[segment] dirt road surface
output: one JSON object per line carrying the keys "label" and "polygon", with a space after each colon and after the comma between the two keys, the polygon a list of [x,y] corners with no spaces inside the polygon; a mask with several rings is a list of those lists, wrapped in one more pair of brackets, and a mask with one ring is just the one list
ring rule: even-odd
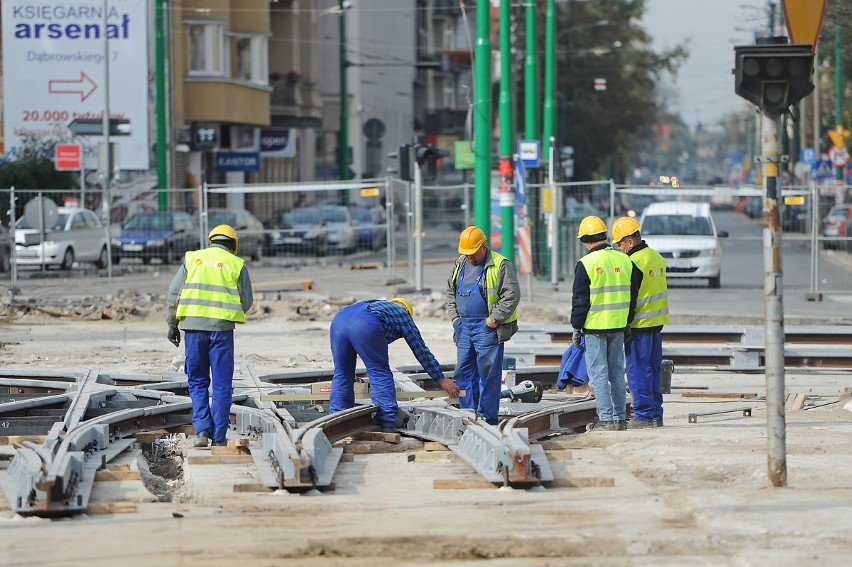
{"label": "dirt road surface", "polygon": [[[371,443],[369,454],[355,453],[337,468],[334,491],[301,495],[273,492],[236,492],[234,487],[253,483],[256,474],[251,465],[192,465],[195,450],[184,440],[175,440],[185,477],[171,488],[170,501],[159,501],[138,480],[96,484],[93,500],[102,512],[63,520],[24,518],[13,513],[0,499],[0,565],[105,566],[334,566],[361,567],[450,565],[455,566],[756,566],[847,565],[852,549],[847,530],[852,523],[852,405],[843,393],[852,385],[847,370],[789,370],[786,377],[789,392],[808,394],[803,408],[786,412],[787,487],[770,488],[767,467],[767,436],[764,375],[705,371],[675,372],[673,393],[665,396],[666,426],[658,429],[564,435],[543,442],[556,478],[573,480],[575,486],[528,490],[486,488],[438,489],[434,481],[471,479],[469,469],[450,453],[428,450],[411,438],[398,445]],[[171,269],[113,279],[28,280],[14,303],[0,309],[0,366],[4,369],[57,369],[156,374],[181,368],[181,352],[166,341],[163,302]],[[331,368],[327,325],[340,304],[367,297],[396,295],[402,288],[385,285],[387,273],[307,268],[288,273],[256,267],[257,305],[236,337],[237,362],[248,362],[260,373],[297,368]],[[425,281],[436,293],[413,294],[423,337],[441,362],[455,362],[448,322],[439,315],[445,266],[429,272]],[[688,293],[673,293],[681,322],[759,321],[759,300],[740,292],[744,307],[733,303],[727,313],[694,303]],[[537,282],[523,322],[558,323],[567,321],[571,282],[557,291]],[[790,301],[791,322],[816,320],[847,326],[849,312],[842,299],[821,306]],[[757,394],[750,398],[690,398],[678,393],[689,387]],[[688,422],[688,414],[743,406],[754,409],[750,418],[736,411]],[[393,344],[391,358],[396,365],[416,364],[405,344]],[[124,458],[133,471],[150,466],[136,450]],[[313,279],[312,289],[304,290],[292,280]]]}

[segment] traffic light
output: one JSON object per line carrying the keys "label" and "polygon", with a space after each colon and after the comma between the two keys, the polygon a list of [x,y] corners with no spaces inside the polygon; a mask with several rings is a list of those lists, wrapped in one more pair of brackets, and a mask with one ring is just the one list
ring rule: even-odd
{"label": "traffic light", "polygon": [[815,88],[810,79],[813,71],[814,55],[810,45],[803,45],[769,44],[771,45],[735,46],[735,90],[736,94],[768,112],[781,114],[810,93]]}
{"label": "traffic light", "polygon": [[448,151],[439,149],[433,146],[425,144],[416,144],[414,150],[415,158],[421,169],[421,174],[423,181],[429,182],[434,181],[437,177],[437,170],[440,159],[449,155]]}

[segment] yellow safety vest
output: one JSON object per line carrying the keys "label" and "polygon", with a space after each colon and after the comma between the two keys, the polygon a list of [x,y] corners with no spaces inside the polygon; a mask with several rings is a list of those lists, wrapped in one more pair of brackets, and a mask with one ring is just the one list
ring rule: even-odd
{"label": "yellow safety vest", "polygon": [[[495,305],[499,302],[498,277],[499,269],[502,262],[507,260],[505,256],[491,250],[491,258],[493,265],[487,266],[485,271],[486,287],[486,301],[489,313],[491,313]],[[452,277],[452,282],[457,282],[462,262],[458,261],[456,263]],[[517,320],[518,316],[516,308],[511,315],[505,320],[501,324],[509,323]]]}
{"label": "yellow safety vest", "polygon": [[583,327],[594,330],[613,330],[627,327],[630,303],[631,277],[633,264],[627,255],[609,248],[589,253],[580,259],[590,280],[590,308]]}
{"label": "yellow safety vest", "polygon": [[178,321],[190,317],[199,317],[231,321],[237,323],[245,323],[245,318],[238,288],[239,277],[244,265],[244,260],[224,249],[215,246],[201,250],[187,252],[185,259],[187,277],[180,294],[176,315]]}
{"label": "yellow safety vest", "polygon": [[630,325],[634,328],[647,328],[663,326],[669,322],[669,314],[666,275],[666,266],[664,258],[656,251],[648,247],[631,254],[630,257],[636,266],[643,274],[643,279],[639,291],[634,319]]}

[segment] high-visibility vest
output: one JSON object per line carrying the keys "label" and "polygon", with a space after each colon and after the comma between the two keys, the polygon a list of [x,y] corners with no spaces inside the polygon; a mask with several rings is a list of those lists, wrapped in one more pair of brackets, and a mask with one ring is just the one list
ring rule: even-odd
{"label": "high-visibility vest", "polygon": [[231,321],[237,323],[245,323],[245,318],[238,288],[239,277],[244,265],[244,260],[224,249],[215,246],[201,250],[187,252],[185,258],[187,277],[180,294],[176,315],[178,321],[190,317],[199,317]]}
{"label": "high-visibility vest", "polygon": [[630,255],[635,265],[643,274],[643,279],[639,290],[634,318],[631,324],[632,328],[647,328],[663,326],[669,322],[669,314],[666,275],[666,264],[664,258],[649,246]]}
{"label": "high-visibility vest", "polygon": [[627,327],[630,303],[631,277],[633,264],[627,255],[609,248],[589,253],[580,259],[590,280],[590,308],[583,328],[598,330],[620,329]]}
{"label": "high-visibility vest", "polygon": [[[500,267],[503,261],[507,261],[506,257],[492,250],[491,251],[491,258],[493,265],[487,266],[485,270],[486,290],[486,302],[489,314],[492,312],[494,306],[499,302],[498,285],[498,276]],[[462,263],[457,260],[452,277],[452,282],[457,282]],[[515,321],[518,317],[516,308],[511,315],[501,323],[509,323]]]}

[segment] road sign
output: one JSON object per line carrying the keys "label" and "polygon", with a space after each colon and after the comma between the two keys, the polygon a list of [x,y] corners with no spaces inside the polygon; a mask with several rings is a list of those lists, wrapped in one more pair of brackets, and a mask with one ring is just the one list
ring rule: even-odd
{"label": "road sign", "polygon": [[843,168],[849,163],[850,159],[848,151],[845,147],[832,146],[829,148],[828,155],[829,159],[835,167]]}
{"label": "road sign", "polygon": [[469,170],[475,168],[475,156],[472,149],[471,141],[467,140],[459,140],[455,142],[454,152],[455,150],[455,168],[458,170]]}
{"label": "road sign", "polygon": [[532,168],[536,168],[540,167],[540,156],[541,152],[540,147],[540,141],[536,140],[522,140],[518,142],[518,155],[525,167]]}
{"label": "road sign", "polygon": [[607,90],[607,82],[606,78],[596,78],[594,81],[594,90],[597,91],[603,91]]}
{"label": "road sign", "polygon": [[831,179],[834,178],[834,174],[831,161],[827,160],[818,160],[813,165],[811,169],[811,178],[817,180]]}
{"label": "road sign", "polygon": [[810,147],[801,148],[800,155],[800,161],[810,164],[813,164],[816,160],[816,153],[814,148]]}
{"label": "road sign", "polygon": [[[103,120],[100,118],[76,118],[69,123],[68,127],[74,135],[81,136],[103,136]],[[125,119],[111,118],[109,121],[109,136],[129,136],[131,132],[130,119]]]}
{"label": "road sign", "polygon": [[826,0],[784,0],[783,5],[786,18],[788,32],[792,43],[808,44],[815,47],[822,23]]}
{"label": "road sign", "polygon": [[58,208],[54,201],[48,198],[37,196],[26,203],[24,210],[24,217],[27,224],[32,228],[40,232],[52,228],[58,220]]}
{"label": "road sign", "polygon": [[74,144],[57,144],[55,147],[55,167],[57,171],[79,171],[81,167],[82,154],[80,145]]}

